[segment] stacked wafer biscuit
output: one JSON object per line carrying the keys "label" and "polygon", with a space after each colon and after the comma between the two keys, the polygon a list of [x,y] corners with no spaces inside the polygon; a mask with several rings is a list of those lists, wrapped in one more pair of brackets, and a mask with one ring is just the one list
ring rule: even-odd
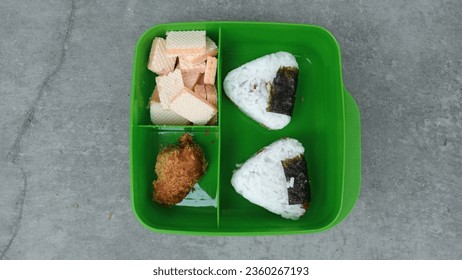
{"label": "stacked wafer biscuit", "polygon": [[191,123],[195,125],[216,124],[217,104],[217,91],[215,85],[217,66],[217,44],[207,36],[205,31],[171,31],[167,33],[166,39],[157,37],[153,40],[147,68],[157,74],[155,87],[149,103],[151,120],[154,124],[167,125],[186,125]]}

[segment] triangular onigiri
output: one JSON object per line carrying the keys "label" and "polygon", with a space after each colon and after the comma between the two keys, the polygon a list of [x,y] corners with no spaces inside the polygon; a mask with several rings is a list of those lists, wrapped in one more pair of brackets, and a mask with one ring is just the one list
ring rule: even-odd
{"label": "triangular onigiri", "polygon": [[285,138],[272,143],[263,149],[249,159],[235,171],[230,182],[236,191],[249,201],[285,218],[295,220],[302,216],[305,212],[311,199],[311,195],[306,164],[304,157],[304,148],[300,142],[295,139],[289,138]]}
{"label": "triangular onigiri", "polygon": [[226,77],[223,84],[226,95],[246,114],[269,129],[280,129],[286,126],[290,122],[295,101],[295,94],[298,76],[298,65],[294,56],[287,52],[277,52],[259,58],[245,64],[231,71]]}

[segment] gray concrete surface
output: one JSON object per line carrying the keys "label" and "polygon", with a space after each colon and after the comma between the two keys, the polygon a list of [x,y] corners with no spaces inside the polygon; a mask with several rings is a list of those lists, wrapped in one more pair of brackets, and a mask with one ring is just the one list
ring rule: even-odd
{"label": "gray concrete surface", "polygon": [[[462,2],[458,0],[446,1],[294,1],[289,5],[284,1],[188,1],[188,5],[178,1],[33,1],[1,0],[0,8],[0,258],[5,259],[199,259],[236,258],[275,259],[462,259],[462,196],[462,101],[461,88]],[[128,139],[130,87],[134,45],[144,30],[163,21],[248,20],[309,23],[324,26],[336,36],[342,48],[344,83],[358,103],[361,112],[363,161],[362,190],[357,206],[342,224],[327,232],[311,235],[255,237],[198,237],[155,234],[139,225],[130,208]]]}

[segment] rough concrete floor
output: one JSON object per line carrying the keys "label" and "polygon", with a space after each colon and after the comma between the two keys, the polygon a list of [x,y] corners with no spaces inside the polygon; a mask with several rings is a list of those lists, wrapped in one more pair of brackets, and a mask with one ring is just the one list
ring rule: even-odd
{"label": "rough concrete floor", "polygon": [[[462,2],[458,0],[446,1],[305,1],[294,1],[289,5],[284,1],[33,1],[1,0],[0,8],[0,259],[188,259],[245,258],[272,259],[276,258],[339,259],[460,259],[462,255],[462,94],[462,28]],[[334,34],[342,47],[344,83],[360,106],[362,131],[362,191],[356,207],[343,223],[329,231],[313,235],[254,237],[198,237],[155,234],[140,226],[130,208],[128,139],[130,88],[134,45],[144,30],[163,21],[248,20],[308,23],[324,26]]]}

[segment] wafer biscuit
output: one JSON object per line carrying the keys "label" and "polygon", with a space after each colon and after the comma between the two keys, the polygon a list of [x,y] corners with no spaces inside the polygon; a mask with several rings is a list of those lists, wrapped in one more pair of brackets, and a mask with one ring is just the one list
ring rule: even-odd
{"label": "wafer biscuit", "polygon": [[177,69],[169,74],[164,76],[160,76],[156,77],[156,81],[159,92],[159,96],[162,108],[167,109],[169,108],[169,105],[174,96],[178,94],[184,87],[182,75],[180,70]]}
{"label": "wafer biscuit", "polygon": [[204,61],[210,56],[216,56],[218,51],[217,44],[216,46],[215,42],[208,37],[206,37],[206,49],[204,53],[197,55],[182,55],[181,58],[185,61],[191,63],[198,63]]}
{"label": "wafer biscuit", "polygon": [[215,81],[217,66],[217,58],[213,57],[208,57],[207,60],[204,76],[204,84],[207,84],[214,85]]}
{"label": "wafer biscuit", "polygon": [[181,116],[187,119],[196,125],[204,125],[217,113],[217,108],[211,104],[189,89],[184,87],[181,92],[175,96],[170,105],[171,110],[175,112]]}
{"label": "wafer biscuit", "polygon": [[206,51],[206,46],[205,31],[171,31],[167,32],[166,45],[166,50],[167,54],[172,55],[190,55],[201,54]]}
{"label": "wafer biscuit", "polygon": [[183,72],[191,72],[204,73],[206,69],[206,63],[205,61],[198,63],[191,63],[187,62],[180,58],[179,61],[178,68]]}
{"label": "wafer biscuit", "polygon": [[153,72],[159,75],[164,75],[169,73],[173,71],[176,61],[176,56],[172,57],[167,57],[166,52],[166,40],[157,36],[153,41],[149,57],[148,64],[147,68]]}
{"label": "wafer biscuit", "polygon": [[193,89],[195,85],[196,85],[201,74],[202,73],[197,72],[185,71],[187,72],[182,72],[183,82],[184,82],[184,86],[190,89]]}
{"label": "wafer biscuit", "polygon": [[217,106],[217,95],[215,86],[211,85],[205,85],[206,96],[206,100],[210,103],[216,106]]}
{"label": "wafer biscuit", "polygon": [[207,99],[206,88],[205,90],[205,85],[196,84],[194,88],[194,92],[202,98],[206,100]]}

